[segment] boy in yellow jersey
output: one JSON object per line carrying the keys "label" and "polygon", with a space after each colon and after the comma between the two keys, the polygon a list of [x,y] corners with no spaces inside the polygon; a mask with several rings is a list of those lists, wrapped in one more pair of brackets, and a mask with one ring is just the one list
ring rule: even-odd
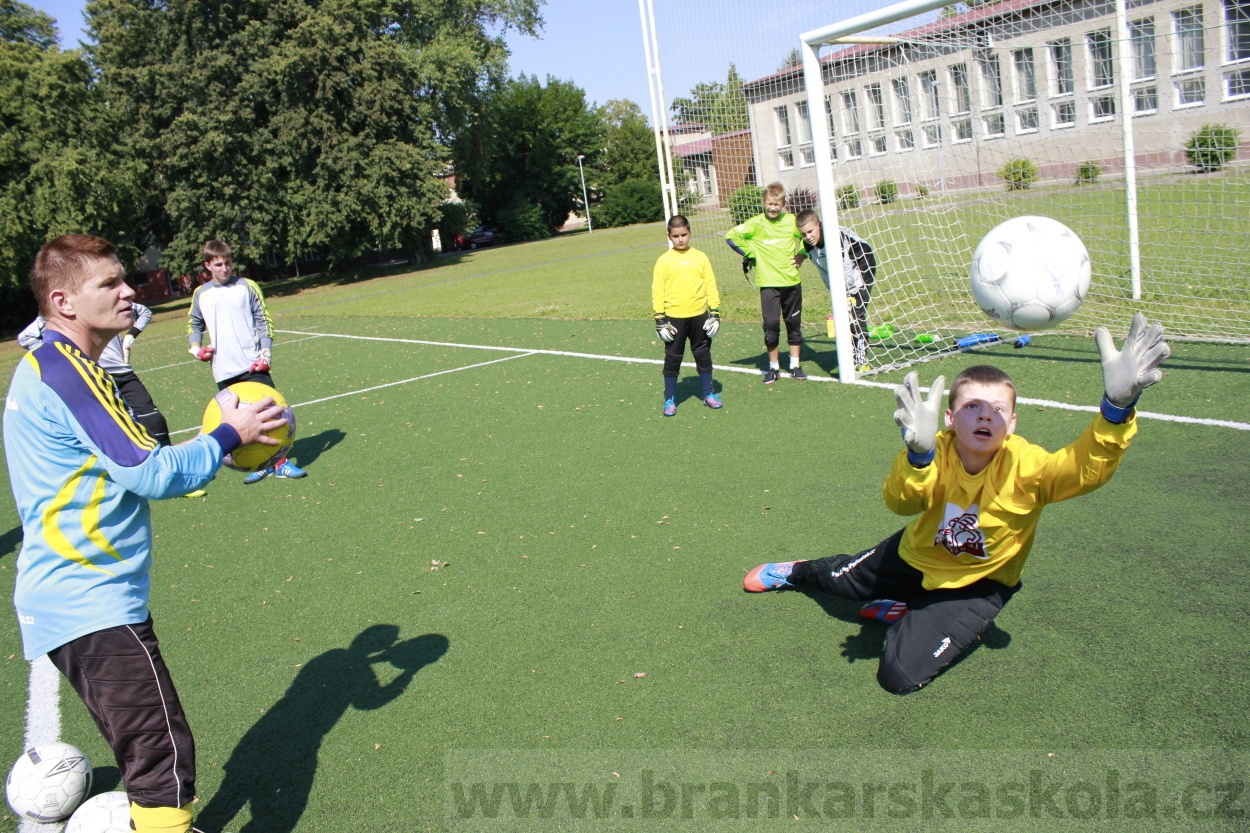
{"label": "boy in yellow jersey", "polygon": [[676,415],[676,384],[687,340],[700,378],[703,403],[716,410],[722,407],[722,401],[713,389],[711,343],[720,326],[718,289],[710,262],[705,254],[690,247],[691,231],[687,217],[675,215],[667,222],[667,233],[672,247],[657,259],[653,272],[652,294],[656,333],[666,345],[663,372],[665,389],[664,416]]}
{"label": "boy in yellow jersey", "polygon": [[799,381],[808,378],[800,366],[802,302],[802,290],[798,267],[804,255],[801,245],[802,236],[792,215],[784,211],[786,197],[784,186],[775,181],[766,187],[763,199],[764,212],[731,229],[725,237],[730,248],[743,257],[744,270],[754,265],[756,269],[755,284],[759,290],[765,343],[769,364],[763,379],[764,384],[772,384],[780,377],[779,348],[781,321],[785,323],[790,356],[790,375]]}
{"label": "boy in yellow jersey", "polygon": [[918,516],[901,530],[869,550],[814,560],[764,564],[751,571],[743,582],[747,590],[757,592],[791,586],[814,588],[852,600],[880,600],[861,609],[861,615],[891,623],[877,675],[882,688],[900,695],[920,689],[955,661],[978,637],[1020,587],[1020,575],[1032,546],[1041,511],[1047,504],[1089,493],[1111,478],[1137,429],[1134,407],[1143,389],[1163,378],[1158,366],[1171,353],[1158,323],[1148,327],[1144,315],[1135,315],[1122,349],[1118,353],[1106,328],[1096,330],[1105,390],[1099,414],[1076,442],[1052,454],[1016,435],[1015,388],[1007,374],[987,364],[966,368],[952,382],[944,432],[937,431],[944,377],[935,379],[927,400],[921,397],[915,371],[895,390],[899,407],[894,416],[908,450],[899,454],[882,490],[885,503],[896,514]]}

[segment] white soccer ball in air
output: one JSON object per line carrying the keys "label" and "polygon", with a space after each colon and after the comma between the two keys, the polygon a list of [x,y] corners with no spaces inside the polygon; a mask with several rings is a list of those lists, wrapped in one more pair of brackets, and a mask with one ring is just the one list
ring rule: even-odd
{"label": "white soccer ball in air", "polygon": [[89,761],[81,751],[66,743],[53,742],[29,748],[15,763],[6,782],[6,795],[9,805],[19,816],[40,822],[57,822],[69,816],[88,794],[92,779],[92,771]]}
{"label": "white soccer ball in air", "polygon": [[1030,331],[1052,327],[1070,317],[1079,307],[1089,292],[1091,281],[1091,265],[1087,250],[1078,236],[1062,223],[1043,216],[1022,216],[1001,223],[985,236],[975,250],[971,271],[971,292],[982,310],[996,321],[1014,329]]}
{"label": "white soccer ball in air", "polygon": [[87,800],[73,814],[66,825],[64,833],[131,833],[130,820],[130,804],[126,792],[115,791],[98,794]]}

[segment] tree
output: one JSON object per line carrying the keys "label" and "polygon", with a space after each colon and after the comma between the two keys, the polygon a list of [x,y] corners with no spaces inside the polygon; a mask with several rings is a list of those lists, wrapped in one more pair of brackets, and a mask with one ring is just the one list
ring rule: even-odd
{"label": "tree", "polygon": [[177,271],[194,266],[205,238],[220,237],[234,245],[242,261],[274,257],[287,263],[312,250],[334,265],[370,250],[402,247],[421,257],[446,196],[447,144],[466,128],[482,87],[501,75],[507,62],[503,31],[513,27],[532,35],[540,24],[537,0],[328,0],[93,0],[86,9],[98,45],[91,52],[112,105],[135,125],[127,143],[132,153],[150,165],[147,228],[167,246],[162,261]]}
{"label": "tree", "polygon": [[0,311],[5,324],[24,324],[34,313],[33,299],[26,289],[27,276],[37,250],[50,239],[63,233],[94,233],[118,243],[123,261],[132,263],[138,252],[130,232],[143,170],[142,163],[118,153],[113,137],[124,129],[122,122],[103,104],[89,65],[77,51],[62,52],[57,45],[55,25],[50,17],[19,3],[0,3],[0,149]]}
{"label": "tree", "polygon": [[742,80],[735,67],[731,62],[725,83],[699,83],[692,89],[689,97],[680,97],[673,100],[672,109],[674,123],[680,124],[703,125],[705,130],[717,135],[749,129],[749,119],[746,97],[742,89]]}
{"label": "tree", "polygon": [[605,142],[605,125],[598,113],[587,106],[583,91],[572,83],[549,77],[545,86],[534,76],[521,75],[504,83],[485,100],[475,129],[463,136],[456,146],[457,191],[477,205],[482,220],[501,225],[512,241],[548,235],[563,225],[569,213],[580,203],[581,191],[578,155],[584,156],[584,164],[592,167],[599,164]]}
{"label": "tree", "polygon": [[801,66],[803,62],[801,52],[797,47],[791,50],[778,68],[778,72],[784,71],[796,67]]}
{"label": "tree", "polygon": [[638,105],[628,100],[615,100],[609,102],[599,109],[599,114],[604,124],[605,146],[599,161],[596,184],[600,188],[605,188],[631,180],[654,181],[658,187],[659,178],[656,156],[654,135]]}

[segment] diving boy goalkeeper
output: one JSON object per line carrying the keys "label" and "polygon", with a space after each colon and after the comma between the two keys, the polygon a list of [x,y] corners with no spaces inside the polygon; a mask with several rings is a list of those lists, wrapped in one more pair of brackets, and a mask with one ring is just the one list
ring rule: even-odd
{"label": "diving boy goalkeeper", "polygon": [[1007,374],[988,364],[968,368],[957,375],[951,386],[944,431],[937,431],[945,378],[937,376],[926,399],[921,396],[915,371],[895,391],[898,407],[894,415],[907,449],[898,455],[882,489],[885,503],[896,514],[918,516],[902,529],[875,546],[857,554],[760,565],[745,576],[744,588],[755,593],[790,586],[813,588],[852,600],[885,600],[866,606],[860,614],[891,622],[877,676],[882,688],[900,695],[920,689],[953,663],[980,635],[1020,587],[1020,574],[1031,550],[1041,511],[1047,504],[1092,492],[1111,478],[1137,429],[1134,409],[1142,390],[1163,378],[1158,366],[1171,352],[1159,323],[1148,327],[1144,315],[1135,315],[1122,349],[1118,353],[1106,328],[1096,330],[1105,390],[1099,414],[1076,442],[1052,454],[1016,435],[1015,388]]}

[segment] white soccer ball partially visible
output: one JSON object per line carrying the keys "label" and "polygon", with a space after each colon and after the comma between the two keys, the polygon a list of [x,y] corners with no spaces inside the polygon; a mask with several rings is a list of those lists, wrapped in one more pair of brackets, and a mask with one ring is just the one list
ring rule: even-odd
{"label": "white soccer ball partially visible", "polygon": [[1091,281],[1091,265],[1087,250],[1078,236],[1062,223],[1050,218],[1038,216],[1022,216],[1006,221],[990,231],[975,249],[971,271],[972,294],[980,308],[994,320],[1011,328],[1028,331],[1040,330],[1055,326],[1075,313],[1089,292]]}
{"label": "white soccer ball partially visible", "polygon": [[131,833],[130,818],[130,805],[127,793],[118,791],[98,794],[87,800],[73,814],[66,825],[64,833]]}
{"label": "white soccer ball partially visible", "polygon": [[92,780],[92,771],[89,761],[81,751],[66,743],[54,742],[31,747],[15,762],[6,782],[6,795],[9,805],[19,816],[40,822],[57,822],[70,816],[88,794]]}

